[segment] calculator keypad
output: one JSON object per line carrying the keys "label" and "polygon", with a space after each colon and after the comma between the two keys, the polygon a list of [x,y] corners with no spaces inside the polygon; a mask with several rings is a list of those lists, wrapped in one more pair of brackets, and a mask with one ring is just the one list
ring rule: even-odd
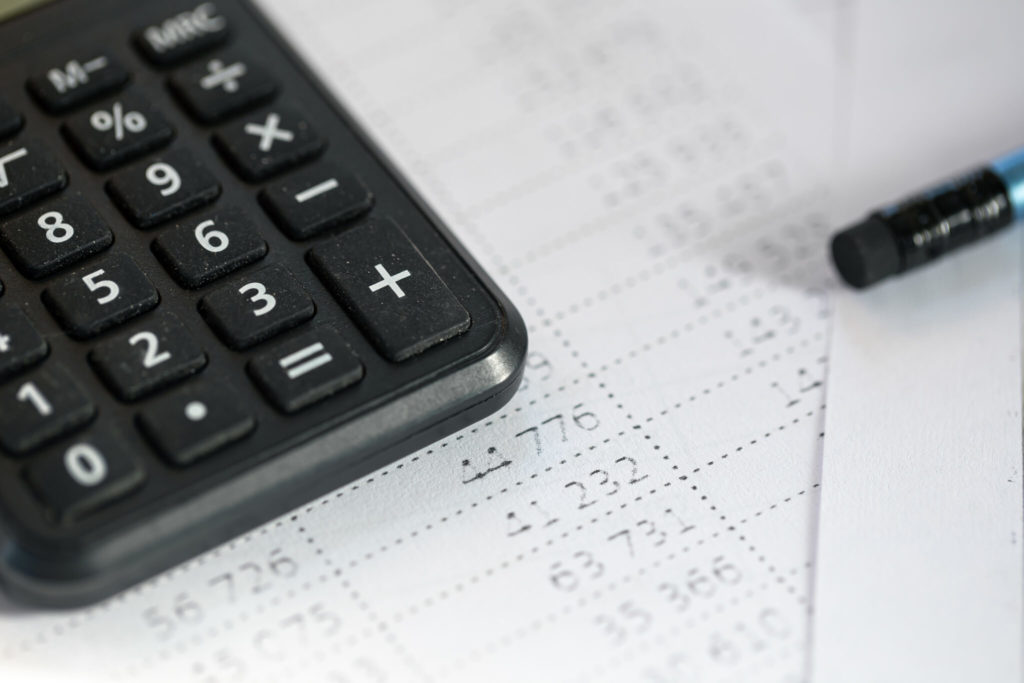
{"label": "calculator keypad", "polygon": [[0,216],[6,215],[64,188],[68,180],[66,171],[51,151],[38,140],[17,138],[0,147]]}
{"label": "calculator keypad", "polygon": [[276,93],[278,86],[265,70],[246,56],[232,52],[218,54],[181,69],[173,74],[169,82],[171,88],[186,109],[199,121],[205,123],[216,123],[270,100]]}
{"label": "calculator keypad", "polygon": [[169,143],[174,135],[174,130],[159,111],[140,96],[131,92],[125,92],[114,99],[105,101],[68,119],[62,128],[65,136],[84,162],[95,170],[106,170],[126,163]]}
{"label": "calculator keypad", "polygon": [[44,444],[74,431],[92,420],[96,411],[95,405],[85,394],[80,386],[62,366],[51,364],[0,387],[0,446],[14,455],[24,455]]}
{"label": "calculator keypad", "polygon": [[51,201],[36,206],[0,223],[0,245],[21,272],[27,277],[35,279],[46,277],[87,257],[109,248],[113,242],[114,235],[107,223],[92,205],[82,197],[74,195],[62,195]]}
{"label": "calculator keypad", "polygon": [[[0,86],[0,382],[0,515],[37,533],[73,543],[60,549],[75,557],[82,539],[116,538],[125,519],[132,524],[175,512],[196,493],[250,480],[246,467],[285,467],[310,477],[295,446],[312,445],[329,431],[359,428],[359,439],[332,442],[338,460],[364,466],[390,458],[424,434],[438,435],[472,418],[491,397],[506,397],[516,377],[491,383],[462,372],[456,393],[449,378],[495,352],[501,303],[363,137],[265,32],[256,41],[241,38],[258,20],[234,0],[196,1],[167,10],[154,3],[133,4],[125,16],[140,18],[113,40],[107,4],[96,5],[96,22],[83,22],[67,56],[53,33],[40,32],[28,83]],[[254,486],[254,496],[271,507],[290,493],[269,483]],[[54,2],[13,20],[26,22],[66,4]],[[212,516],[209,539],[221,533],[222,519]],[[171,527],[156,522],[154,537]]]}
{"label": "calculator keypad", "polygon": [[267,254],[268,246],[245,213],[234,207],[226,207],[181,221],[155,239],[152,248],[158,259],[180,285],[190,289],[198,288],[263,258]]}
{"label": "calculator keypad", "polygon": [[123,254],[115,253],[96,263],[59,279],[43,291],[43,302],[67,333],[75,339],[88,339],[154,308],[159,302],[159,294],[134,260]]}
{"label": "calculator keypad", "polygon": [[89,356],[90,363],[104,382],[117,397],[124,401],[136,401],[200,371],[208,363],[206,354],[183,323],[173,314],[166,313],[148,319],[145,324],[111,338],[96,346]]}

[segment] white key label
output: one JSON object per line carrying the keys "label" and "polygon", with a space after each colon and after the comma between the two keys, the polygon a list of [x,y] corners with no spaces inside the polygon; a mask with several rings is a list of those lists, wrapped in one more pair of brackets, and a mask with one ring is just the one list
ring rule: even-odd
{"label": "white key label", "polygon": [[287,377],[292,381],[332,361],[333,357],[325,349],[322,343],[317,342],[282,358],[278,362],[279,366],[286,371]]}
{"label": "white key label", "polygon": [[225,92],[234,93],[240,90],[238,80],[247,74],[247,68],[244,63],[236,62],[227,66],[220,59],[215,59],[208,62],[207,66],[209,73],[200,79],[199,84],[203,90],[211,90],[221,86]]}
{"label": "white key label", "polygon": [[406,269],[394,275],[389,274],[382,264],[376,264],[375,268],[377,272],[382,278],[382,280],[369,286],[370,292],[375,292],[386,287],[390,288],[397,298],[403,298],[406,294],[397,283],[401,280],[410,277],[411,273]]}
{"label": "white key label", "polygon": [[244,130],[247,134],[259,137],[258,147],[260,151],[265,152],[271,151],[275,141],[290,142],[294,139],[294,132],[280,128],[280,124],[281,120],[279,114],[271,112],[267,116],[264,124],[252,123],[245,124]]}

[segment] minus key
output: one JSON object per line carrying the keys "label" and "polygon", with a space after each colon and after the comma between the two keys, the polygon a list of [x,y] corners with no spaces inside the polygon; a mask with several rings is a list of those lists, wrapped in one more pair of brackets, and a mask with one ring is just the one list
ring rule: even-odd
{"label": "minus key", "polygon": [[276,183],[267,186],[259,195],[260,202],[279,228],[289,237],[296,240],[308,239],[324,231],[357,218],[369,211],[373,205],[373,196],[361,181],[338,165],[330,162],[320,162],[285,177]]}

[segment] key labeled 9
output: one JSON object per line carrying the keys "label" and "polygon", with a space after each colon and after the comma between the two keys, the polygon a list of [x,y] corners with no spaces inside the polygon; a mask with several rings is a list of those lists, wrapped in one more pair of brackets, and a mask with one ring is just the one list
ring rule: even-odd
{"label": "key labeled 9", "polygon": [[181,177],[177,170],[172,166],[165,162],[156,162],[147,167],[145,174],[146,180],[152,185],[159,188],[161,196],[168,197],[178,192],[182,187]]}

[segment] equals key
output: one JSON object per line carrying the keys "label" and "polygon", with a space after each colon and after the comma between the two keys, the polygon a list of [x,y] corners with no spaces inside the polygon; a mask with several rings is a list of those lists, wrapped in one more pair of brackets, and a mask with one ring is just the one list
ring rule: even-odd
{"label": "equals key", "polygon": [[373,196],[363,183],[337,165],[329,162],[321,162],[286,177],[277,183],[266,188],[260,194],[260,201],[280,229],[292,239],[301,240],[310,238],[324,231],[357,218],[370,210],[373,204]]}

